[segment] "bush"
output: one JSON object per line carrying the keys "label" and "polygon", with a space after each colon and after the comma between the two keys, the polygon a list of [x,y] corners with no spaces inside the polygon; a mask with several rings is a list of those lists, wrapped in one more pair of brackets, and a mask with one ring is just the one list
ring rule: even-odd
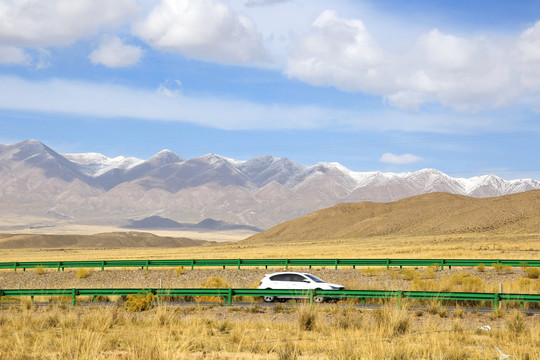
{"label": "bush", "polygon": [[[214,276],[201,283],[200,287],[205,288],[211,288],[209,289],[217,288],[222,289],[222,288],[226,289],[231,287],[230,286],[226,281],[219,277],[215,276]],[[199,296],[195,298],[197,302],[221,302],[222,298],[218,296]]]}
{"label": "bush", "polygon": [[41,265],[37,266],[36,266],[34,271],[35,271],[36,274],[40,275],[44,274],[45,271],[43,266]]}
{"label": "bush", "polygon": [[226,281],[219,277],[214,276],[201,283],[201,287],[206,288],[230,288],[230,286]]}
{"label": "bush", "polygon": [[83,279],[87,277],[91,274],[91,270],[89,269],[79,268],[76,273],[76,277],[80,279]]}
{"label": "bush", "polygon": [[513,335],[518,335],[522,333],[526,330],[526,326],[525,324],[523,315],[519,312],[516,311],[511,315],[507,322],[507,328],[510,334]]}
{"label": "bush", "polygon": [[536,279],[540,277],[540,268],[532,267],[528,267],[524,268],[524,270],[527,275],[528,278],[532,279]]}
{"label": "bush", "polygon": [[310,305],[306,306],[302,306],[298,311],[298,323],[301,330],[309,331],[314,330],[317,322],[318,314],[314,306]]}
{"label": "bush", "polygon": [[140,312],[148,310],[153,308],[154,295],[150,293],[144,293],[140,294],[136,294],[128,295],[125,302],[124,307],[129,311],[136,312]]}
{"label": "bush", "polygon": [[185,273],[185,270],[183,266],[180,266],[175,269],[175,274],[177,275],[181,275]]}
{"label": "bush", "polygon": [[481,263],[476,266],[478,267],[476,267],[479,272],[484,272],[485,268],[485,264]]}
{"label": "bush", "polygon": [[499,273],[503,270],[503,268],[502,264],[497,263],[493,263],[492,265],[495,270]]}

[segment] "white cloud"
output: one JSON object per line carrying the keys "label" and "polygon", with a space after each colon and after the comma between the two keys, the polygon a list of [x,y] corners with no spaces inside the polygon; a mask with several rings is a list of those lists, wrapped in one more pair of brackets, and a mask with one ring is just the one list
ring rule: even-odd
{"label": "white cloud", "polygon": [[36,67],[37,70],[45,69],[51,66],[51,62],[52,56],[50,52],[48,50],[40,48],[41,49],[37,49],[38,57]]}
{"label": "white cloud", "polygon": [[41,47],[55,45],[68,45],[83,37],[98,33],[103,28],[117,27],[121,25],[138,11],[138,6],[136,0],[117,0],[113,1],[107,0],[48,0],[44,1],[22,0],[4,0],[0,5],[0,44],[27,47]]}
{"label": "white cloud", "polygon": [[[468,38],[453,35],[434,29],[419,36],[406,50],[392,51],[378,42],[361,20],[343,18],[333,11],[324,11],[314,20],[308,33],[296,38],[289,54],[285,73],[289,76],[317,86],[332,86],[345,91],[367,93],[381,96],[392,106],[413,111],[426,102],[437,102],[458,110],[478,109],[503,106],[522,101],[528,96],[540,90],[540,22],[514,39],[498,40],[479,36]],[[400,29],[396,27],[395,32],[400,34]]]}
{"label": "white cloud", "polygon": [[138,63],[142,55],[141,47],[124,44],[120,38],[116,37],[105,37],[101,42],[98,48],[92,52],[89,56],[90,59],[93,63],[102,65],[113,68],[129,66]]}
{"label": "white cloud", "polygon": [[387,61],[382,50],[361,21],[353,19],[349,20],[340,18],[334,11],[325,11],[313,22],[310,34],[300,38],[292,48],[286,71],[289,76],[295,77],[314,85],[333,86],[348,91],[362,91],[370,93],[376,93],[381,91],[382,65]]}
{"label": "white cloud", "polygon": [[205,96],[187,96],[178,90],[178,82],[166,82],[158,89],[144,89],[115,85],[53,79],[45,81],[28,81],[16,77],[0,76],[0,109],[55,113],[73,115],[75,119],[78,115],[102,118],[129,118],[156,121],[179,121],[217,128],[235,130],[258,129],[319,129],[323,128],[342,129],[361,129],[365,131],[392,131],[454,132],[457,127],[462,131],[484,128],[502,128],[495,116],[467,115],[459,116],[429,113],[419,114],[409,114],[391,110],[374,113],[339,109],[313,105],[284,105],[255,103],[241,100],[221,99]]}
{"label": "white cloud", "polygon": [[24,51],[24,50],[16,47],[4,46],[0,46],[0,64],[12,64],[23,65],[28,64],[30,60],[28,55]]}
{"label": "white cloud", "polygon": [[262,45],[262,41],[252,20],[235,12],[225,3],[213,0],[162,0],[160,4],[153,8],[146,18],[133,24],[133,33],[145,41],[155,49],[181,53],[189,57],[209,61],[225,64],[244,64],[268,61],[268,55]]}
{"label": "white cloud", "polygon": [[391,153],[384,153],[379,160],[380,162],[393,164],[400,165],[409,164],[419,162],[423,160],[423,158],[415,155],[409,154],[396,155]]}
{"label": "white cloud", "polygon": [[291,0],[248,0],[245,4],[246,7],[270,6],[283,3],[293,1]]}

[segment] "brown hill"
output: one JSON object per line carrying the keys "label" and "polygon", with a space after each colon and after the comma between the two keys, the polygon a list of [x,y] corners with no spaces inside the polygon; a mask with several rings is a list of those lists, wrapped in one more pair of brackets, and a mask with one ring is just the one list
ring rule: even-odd
{"label": "brown hill", "polygon": [[481,199],[445,193],[433,193],[411,197],[399,201],[388,203],[361,202],[357,203],[346,203],[312,213],[294,220],[283,223],[258,234],[251,236],[245,241],[270,242],[328,239],[357,238],[385,235],[433,235],[471,233],[540,233],[540,189],[526,192],[498,197]]}
{"label": "brown hill", "polygon": [[112,233],[105,233],[90,235],[55,235],[33,234],[0,234],[0,249],[31,248],[111,248],[144,247],[160,247],[169,248],[199,246],[212,243],[204,240],[195,240],[187,238],[162,237],[150,233],[138,232],[116,232]]}

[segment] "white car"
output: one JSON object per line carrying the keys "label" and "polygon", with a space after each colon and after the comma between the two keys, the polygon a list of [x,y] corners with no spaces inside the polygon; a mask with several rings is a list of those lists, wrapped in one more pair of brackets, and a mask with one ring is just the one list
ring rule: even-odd
{"label": "white car", "polygon": [[[313,275],[307,273],[293,272],[279,272],[277,273],[267,274],[261,281],[257,289],[276,289],[307,290],[311,289],[320,290],[343,290],[344,286],[336,284],[327,283]],[[278,297],[272,296],[263,296],[264,302],[272,302]],[[315,296],[313,301],[322,302],[326,299],[319,296]],[[280,299],[285,297],[279,297]]]}

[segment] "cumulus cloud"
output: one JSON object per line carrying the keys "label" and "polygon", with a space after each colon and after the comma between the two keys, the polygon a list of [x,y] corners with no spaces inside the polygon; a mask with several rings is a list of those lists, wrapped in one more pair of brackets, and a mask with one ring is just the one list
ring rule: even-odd
{"label": "cumulus cloud", "polygon": [[133,32],[155,49],[181,53],[189,57],[209,61],[225,64],[242,64],[268,61],[268,55],[262,45],[262,41],[252,20],[235,12],[226,4],[218,1],[210,0],[163,0],[156,7],[152,9],[146,18],[133,24]]}
{"label": "cumulus cloud", "polygon": [[423,158],[415,155],[409,154],[396,155],[391,153],[384,153],[379,160],[380,162],[393,164],[400,165],[409,164],[419,162],[423,160]]}
{"label": "cumulus cloud", "polygon": [[80,0],[76,1],[70,0],[51,0],[43,1],[21,0],[4,0],[0,6],[0,44],[24,47],[42,47],[54,45],[62,46],[70,44],[83,37],[97,33],[103,28],[117,27],[123,24],[129,17],[134,15],[139,9],[136,0]]}
{"label": "cumulus cloud", "polygon": [[112,68],[125,67],[138,63],[142,55],[142,51],[140,47],[137,46],[127,45],[118,37],[105,37],[101,42],[98,48],[89,55],[90,60],[95,64],[100,64]]}
{"label": "cumulus cloud", "polygon": [[17,64],[21,65],[28,64],[30,60],[28,55],[24,51],[23,49],[15,47],[5,46],[0,46],[0,64]]}
{"label": "cumulus cloud", "polygon": [[384,76],[383,72],[383,64],[387,61],[381,48],[368,31],[362,21],[354,19],[341,19],[335,11],[325,11],[313,22],[310,33],[303,37],[299,38],[292,48],[285,73],[314,85],[333,86],[348,91],[362,91],[370,93],[375,93],[381,91],[381,80]]}
{"label": "cumulus cloud", "polygon": [[285,73],[289,76],[317,86],[332,86],[345,91],[367,93],[382,96],[389,105],[402,109],[415,110],[426,102],[437,102],[458,110],[477,109],[502,106],[521,101],[525,95],[540,91],[540,22],[522,33],[519,37],[509,41],[499,41],[481,36],[467,38],[453,35],[434,29],[420,36],[407,49],[394,52],[380,44],[361,20],[343,18],[333,11],[324,11],[314,20],[308,33],[296,38],[288,58]]}

